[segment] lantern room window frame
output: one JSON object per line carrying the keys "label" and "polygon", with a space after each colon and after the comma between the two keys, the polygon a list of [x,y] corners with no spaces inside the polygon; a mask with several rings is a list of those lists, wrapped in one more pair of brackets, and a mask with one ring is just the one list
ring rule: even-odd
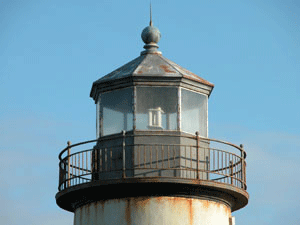
{"label": "lantern room window frame", "polygon": [[[208,96],[200,92],[184,87],[179,86],[175,86],[143,85],[136,85],[134,86],[128,86],[123,88],[107,91],[99,94],[96,104],[96,137],[99,138],[119,133],[121,131],[114,133],[105,134],[104,129],[105,122],[104,124],[103,112],[101,112],[101,101],[106,94],[125,90],[130,88],[132,92],[131,109],[133,114],[132,117],[132,123],[128,123],[133,127],[127,127],[126,131],[162,131],[166,132],[171,131],[179,131],[185,133],[194,135],[196,131],[200,131],[199,135],[206,138],[208,137]],[[146,124],[147,129],[138,129],[137,124],[137,108],[140,106],[137,106],[137,98],[139,98],[137,88],[172,88],[177,90],[176,101],[176,115],[176,129],[163,129],[162,124],[162,118],[159,118],[159,113],[161,116],[165,113],[162,106],[158,107],[149,108],[149,113],[147,116],[148,120]],[[204,123],[205,131],[199,127],[199,129],[191,132],[184,130],[183,119],[183,114],[184,112],[182,99],[184,91],[194,93],[205,97],[205,115],[202,115],[207,118]],[[157,123],[153,123],[153,119],[151,125],[150,121],[150,110],[153,117],[155,111],[157,118]]]}
{"label": "lantern room window frame", "polygon": [[[136,88],[136,106],[135,110],[136,124],[136,130],[143,131],[178,131],[178,86],[157,86],[137,85]],[[155,124],[153,120],[156,115],[158,124]]]}
{"label": "lantern room window frame", "polygon": [[[194,135],[197,130],[199,132],[199,136],[202,137],[208,138],[208,96],[204,94],[187,88],[181,87],[180,88],[180,100],[179,98],[180,104],[180,126],[180,130],[183,132]],[[194,131],[195,132],[190,132],[186,130],[184,130],[183,125],[186,122],[184,121],[183,120],[183,113],[184,115],[183,108],[183,101],[182,103],[183,97],[183,91],[181,90],[192,93],[197,94],[200,96],[204,97],[205,100],[200,104],[203,104],[204,102],[204,107],[199,107],[199,111],[198,113],[200,114],[198,118],[199,120],[199,128]],[[206,129],[202,129],[202,124],[204,124],[205,128]],[[204,112],[204,116],[203,114]],[[202,123],[201,121],[202,119]]]}
{"label": "lantern room window frame", "polygon": [[[97,138],[98,138],[115,134],[120,132],[123,130],[127,131],[131,131],[133,126],[134,117],[133,98],[133,94],[134,90],[133,87],[127,87],[125,88],[117,89],[105,92],[99,94],[97,101],[96,114],[96,125],[97,123],[96,134]],[[127,102],[125,101],[131,102],[131,106],[129,106],[128,107],[127,111],[130,112],[126,114],[120,110],[123,107],[127,105],[123,102],[117,105],[112,105],[112,108],[118,108],[120,109],[118,110],[109,109],[116,112],[113,114],[119,113],[123,113],[124,118],[112,118],[108,111],[107,113],[109,103],[107,102],[117,102],[119,99],[117,95],[118,92],[123,92],[121,91],[125,92],[128,91],[127,95],[129,95],[127,99],[124,97],[123,101]],[[106,127],[105,128],[106,124],[118,124],[116,120],[115,119],[123,120],[123,124],[121,125],[119,124],[120,127],[123,127],[123,129],[117,130],[115,132],[111,132],[108,130],[112,130],[115,128],[111,127],[110,128]],[[110,97],[110,101],[103,99],[104,96],[109,96],[107,95],[112,94]],[[108,118],[111,120],[111,123],[106,123],[109,121],[103,121]],[[106,105],[102,107],[103,101],[106,101]],[[113,94],[114,94],[116,94],[115,99],[112,98]],[[131,117],[132,115],[132,119],[131,122],[127,123],[129,122]],[[127,114],[133,114],[129,115],[129,119]],[[104,113],[105,108],[107,109]]]}

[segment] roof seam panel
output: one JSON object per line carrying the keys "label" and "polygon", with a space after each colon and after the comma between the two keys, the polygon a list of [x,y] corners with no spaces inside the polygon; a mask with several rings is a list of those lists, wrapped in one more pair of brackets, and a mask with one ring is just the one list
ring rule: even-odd
{"label": "roof seam panel", "polygon": [[166,60],[166,58],[161,55],[160,54],[160,58],[168,64],[173,68],[180,74],[181,74],[183,78],[184,75],[185,74],[183,74],[175,67],[173,66],[175,65],[173,65]]}
{"label": "roof seam panel", "polygon": [[[133,71],[136,70],[136,69],[140,63],[139,61],[141,60],[141,62],[143,61],[145,57],[144,56],[140,56],[138,57],[122,66],[121,66],[115,70],[109,73],[103,77],[97,80],[95,83],[101,83],[102,81],[113,80],[111,79],[116,79],[120,78],[120,73],[125,74],[132,74],[132,70],[133,69]],[[127,68],[130,67],[132,64],[133,68],[131,68]],[[125,68],[125,73],[124,71]]]}
{"label": "roof seam panel", "polygon": [[139,57],[143,57],[143,58],[140,62],[132,72],[133,73],[131,73],[133,77],[134,73],[135,75],[138,68],[139,68],[142,63],[146,60],[146,55],[142,55]]}
{"label": "roof seam panel", "polygon": [[[162,56],[161,57],[164,61],[170,65],[177,71],[181,74],[182,74],[182,78],[183,77],[187,76],[190,77],[188,78],[193,80],[198,79],[198,82],[208,85],[213,87],[214,85],[208,81],[199,76],[192,72],[184,68],[172,61]],[[194,77],[195,76],[197,77]]]}

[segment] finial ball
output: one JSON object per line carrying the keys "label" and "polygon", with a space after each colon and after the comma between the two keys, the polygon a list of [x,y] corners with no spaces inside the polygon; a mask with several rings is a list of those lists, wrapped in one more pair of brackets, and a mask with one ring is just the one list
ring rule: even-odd
{"label": "finial ball", "polygon": [[145,44],[155,43],[156,44],[158,43],[161,37],[161,34],[157,27],[151,26],[147,26],[142,32],[141,36],[143,41],[144,41]]}

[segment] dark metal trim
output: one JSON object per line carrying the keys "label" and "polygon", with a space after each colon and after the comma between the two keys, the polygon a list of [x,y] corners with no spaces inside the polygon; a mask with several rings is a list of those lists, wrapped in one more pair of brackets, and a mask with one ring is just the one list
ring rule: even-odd
{"label": "dark metal trim", "polygon": [[77,208],[89,203],[97,201],[104,201],[109,199],[134,197],[149,196],[174,196],[189,197],[215,201],[224,203],[230,207],[233,212],[247,205],[249,197],[248,193],[245,191],[228,184],[224,184],[208,181],[188,179],[156,178],[127,178],[125,179],[98,181],[78,185],[67,189],[56,194],[56,203],[62,208],[71,212],[74,212]]}

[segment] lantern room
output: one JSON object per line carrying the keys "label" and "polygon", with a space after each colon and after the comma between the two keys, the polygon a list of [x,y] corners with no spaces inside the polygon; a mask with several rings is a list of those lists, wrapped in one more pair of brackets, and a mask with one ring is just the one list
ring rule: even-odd
{"label": "lantern room", "polygon": [[94,82],[91,91],[91,97],[94,99],[97,106],[97,138],[119,133],[123,131],[158,131],[162,132],[177,131],[194,135],[197,131],[201,137],[208,137],[208,114],[207,110],[208,98],[213,88],[213,84],[201,78],[166,58],[159,52],[157,43],[161,35],[158,29],[150,25],[143,30],[142,34],[142,38],[145,43],[145,51],[141,52],[140,56],[123,66]]}

